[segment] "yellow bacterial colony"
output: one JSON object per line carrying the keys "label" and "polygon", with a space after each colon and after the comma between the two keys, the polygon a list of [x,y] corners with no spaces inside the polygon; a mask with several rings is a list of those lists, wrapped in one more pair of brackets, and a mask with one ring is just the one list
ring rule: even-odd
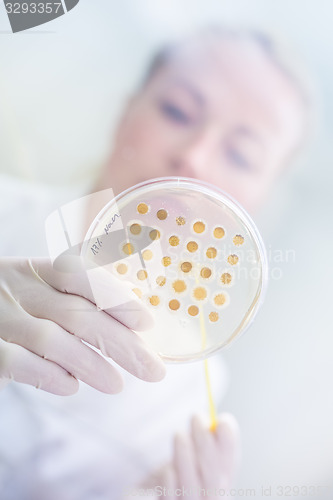
{"label": "yellow bacterial colony", "polygon": [[180,302],[176,299],[173,299],[169,301],[169,307],[170,309],[176,311],[174,310],[178,310],[180,306]]}
{"label": "yellow bacterial colony", "polygon": [[[230,266],[234,266],[239,263],[240,257],[232,252],[223,255],[223,247],[216,246],[217,240],[226,240],[227,235],[226,228],[221,225],[217,225],[210,229],[204,221],[199,219],[188,222],[182,213],[172,219],[166,208],[160,208],[154,212],[147,202],[142,201],[136,207],[137,214],[145,215],[149,213],[156,218],[155,222],[161,222],[161,228],[166,220],[171,229],[173,224],[180,229],[180,234],[169,234],[164,236],[164,240],[169,244],[170,255],[159,257],[161,266],[165,268],[171,267],[173,273],[173,279],[164,275],[156,273],[151,277],[158,287],[163,287],[163,296],[170,294],[166,299],[166,306],[173,312],[184,308],[189,317],[195,318],[204,314],[204,309],[209,303],[218,309],[205,312],[207,320],[211,323],[217,323],[221,321],[221,307],[230,304],[226,294],[217,290],[209,297],[210,288],[212,283],[222,286],[229,286],[233,280],[233,274],[226,269],[223,273],[217,267],[222,258]],[[137,237],[141,238],[144,223],[134,220],[129,227],[129,231],[133,238]],[[173,270],[172,249],[178,253],[188,252],[189,260],[185,259],[176,265],[178,270]],[[198,240],[182,240],[181,234],[182,228],[186,224],[190,224],[190,230],[198,236]],[[154,252],[149,248],[145,248],[141,253],[143,267],[150,262],[154,263]],[[130,271],[126,263],[120,262],[115,269],[119,275],[123,275],[125,280]],[[139,281],[149,281],[148,268],[136,270],[136,276]],[[127,241],[122,247],[123,253],[128,256],[132,255],[135,251],[135,245]],[[155,307],[161,304],[161,298],[157,295],[147,295],[148,304]],[[161,239],[161,229],[156,227],[148,232],[151,241]],[[245,238],[240,234],[231,235],[233,245],[238,247],[244,244]],[[203,234],[210,234],[210,246],[202,248],[203,243],[207,244],[208,237]],[[135,287],[133,291],[141,298],[143,292]],[[202,286],[204,282],[209,283],[209,288]],[[188,304],[189,298],[193,300],[193,304]],[[176,294],[178,298],[174,298],[171,294]],[[196,283],[192,283],[195,277]],[[166,234],[164,229],[162,234]]]}
{"label": "yellow bacterial colony", "polygon": [[141,229],[142,229],[140,224],[136,223],[133,223],[130,227],[130,232],[134,235],[139,235],[141,233]]}
{"label": "yellow bacterial colony", "polygon": [[189,262],[183,262],[180,267],[181,267],[181,270],[185,273],[186,273],[190,272],[192,268],[192,264]]}
{"label": "yellow bacterial colony", "polygon": [[216,227],[213,232],[214,237],[218,239],[219,239],[223,238],[225,234],[225,230],[221,227]]}
{"label": "yellow bacterial colony", "polygon": [[168,215],[166,210],[165,209],[162,209],[158,210],[157,214],[157,218],[160,220],[164,220],[166,219]]}
{"label": "yellow bacterial colony", "polygon": [[169,240],[169,244],[174,247],[179,245],[180,240],[178,239],[180,238],[174,235],[172,236],[170,236]]}
{"label": "yellow bacterial colony", "polygon": [[191,241],[189,242],[188,242],[187,246],[187,250],[192,253],[197,251],[198,247],[198,245],[195,241]]}
{"label": "yellow bacterial colony", "polygon": [[147,204],[145,203],[139,203],[137,207],[137,212],[140,214],[144,215],[144,214],[148,213],[149,208]]}
{"label": "yellow bacterial colony", "polygon": [[200,221],[198,221],[193,224],[193,228],[194,232],[200,234],[204,232],[205,230],[205,226],[204,222]]}

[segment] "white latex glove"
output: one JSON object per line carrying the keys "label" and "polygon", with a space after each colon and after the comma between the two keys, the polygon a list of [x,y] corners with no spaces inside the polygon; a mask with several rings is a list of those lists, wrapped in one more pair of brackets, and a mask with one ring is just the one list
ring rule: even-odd
{"label": "white latex glove", "polygon": [[112,394],[122,390],[122,378],[118,370],[95,351],[85,344],[82,340],[97,348],[105,355],[135,376],[146,381],[160,381],[165,373],[165,365],[157,355],[150,350],[133,330],[139,331],[151,327],[153,319],[144,305],[135,297],[134,293],[123,289],[125,285],[116,279],[108,284],[106,292],[112,294],[127,293],[130,302],[106,311],[98,311],[94,303],[86,273],[82,271],[73,273],[55,271],[48,259],[1,258],[0,263],[0,382],[9,379],[28,384],[58,395],[69,395],[78,391],[78,379],[103,392]]}
{"label": "white latex glove", "polygon": [[[212,432],[199,416],[193,416],[191,423],[191,432],[187,434],[179,434],[175,436],[172,462],[161,469],[149,480],[142,485],[142,489],[155,488],[156,498],[175,500],[179,498],[187,498],[194,500],[205,498],[220,498],[227,497],[240,458],[240,440],[238,424],[231,414],[223,413],[219,418],[216,430]],[[199,489],[203,489],[200,497],[198,493]]]}

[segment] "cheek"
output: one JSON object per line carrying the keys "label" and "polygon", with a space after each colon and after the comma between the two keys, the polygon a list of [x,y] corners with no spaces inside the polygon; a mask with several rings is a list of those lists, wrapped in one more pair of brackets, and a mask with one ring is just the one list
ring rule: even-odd
{"label": "cheek", "polygon": [[245,186],[240,186],[238,190],[234,194],[234,196],[245,209],[251,214],[257,211],[261,207],[265,200],[268,192],[266,183],[259,179],[251,188],[249,185]]}
{"label": "cheek", "polygon": [[271,183],[269,178],[264,175],[236,174],[232,174],[225,172],[215,176],[211,176],[209,182],[215,184],[241,204],[249,213],[254,213],[263,204],[268,192],[270,191]]}
{"label": "cheek", "polygon": [[158,169],[165,162],[177,141],[177,136],[174,131],[158,114],[154,109],[139,110],[130,117],[124,125],[123,129],[119,137],[118,148],[129,150],[134,160],[140,168],[149,169],[155,168]]}
{"label": "cheek", "polygon": [[268,175],[267,172],[265,174],[257,177],[250,183],[246,187],[246,185],[241,186],[238,194],[240,202],[249,213],[253,214],[263,209],[263,207],[268,200],[270,195],[274,188],[277,181],[276,176]]}

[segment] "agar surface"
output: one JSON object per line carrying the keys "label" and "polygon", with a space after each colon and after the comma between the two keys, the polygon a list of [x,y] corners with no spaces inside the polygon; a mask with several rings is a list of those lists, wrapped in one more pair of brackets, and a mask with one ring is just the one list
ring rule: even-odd
{"label": "agar surface", "polygon": [[[223,255],[220,247],[219,251],[212,241],[226,239],[226,229],[220,225],[214,226],[210,233],[210,245],[205,250],[202,248],[203,242],[200,238],[209,231],[209,226],[201,219],[189,221],[182,215],[172,218],[166,208],[159,208],[152,216],[162,223],[168,219],[168,225],[171,230],[169,234],[165,239],[171,247],[179,252],[186,249],[192,255],[203,249],[205,257],[211,261],[217,258],[221,251],[221,258],[226,258],[229,265],[234,266],[239,262],[239,256],[235,254]],[[214,277],[214,267],[208,266],[201,262],[184,260],[178,265],[178,271],[185,279],[180,279],[179,275],[175,275],[168,288],[169,292],[182,296],[188,289],[192,298],[198,305],[192,304],[186,305],[187,314],[192,317],[199,317],[199,305],[205,304],[209,289],[196,283],[191,283],[194,277],[199,277],[206,282],[211,282]],[[211,304],[218,308],[228,304],[227,297],[224,293],[215,291],[211,296]],[[189,223],[191,231],[198,236],[198,241],[192,240],[182,241],[182,227]],[[231,272],[218,273],[217,282],[223,285],[230,285],[233,279]],[[140,221],[133,221],[129,228],[132,235],[137,236],[141,234],[144,226]],[[176,311],[181,308],[181,299],[169,297],[167,301],[169,310]],[[152,211],[149,204],[142,201],[136,207],[136,211],[141,215],[145,215]],[[145,297],[151,306],[155,307],[161,304],[161,298],[156,294]],[[212,310],[206,315],[211,323],[217,323],[221,318],[217,311]],[[149,236],[152,241],[161,239],[161,229],[156,227],[149,232]],[[168,278],[162,274],[153,278],[159,287],[165,287]],[[134,253],[135,249],[132,243],[125,243],[122,248],[124,253],[129,256]],[[155,257],[151,249],[147,248],[141,254],[144,261],[150,261]],[[116,268],[118,274],[125,275],[130,271],[125,263],[120,262]],[[169,256],[165,254],[161,259],[161,265],[166,268],[172,265],[171,252]],[[241,234],[234,234],[232,241],[235,246],[243,245],[245,240]],[[138,280],[143,281],[148,279],[147,269],[138,269],[136,275]],[[138,287],[132,290],[138,297],[142,298],[143,293]],[[180,229],[179,235],[171,233],[173,224]],[[207,243],[207,237],[204,242]]]}

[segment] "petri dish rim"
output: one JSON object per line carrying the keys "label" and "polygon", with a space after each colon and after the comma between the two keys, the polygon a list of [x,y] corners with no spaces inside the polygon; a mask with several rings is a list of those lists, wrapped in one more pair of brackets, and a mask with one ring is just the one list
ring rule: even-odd
{"label": "petri dish rim", "polygon": [[186,355],[172,356],[166,355],[162,353],[158,353],[165,362],[172,363],[181,363],[197,361],[208,358],[240,337],[244,334],[252,323],[260,308],[267,292],[268,274],[268,263],[266,250],[262,238],[256,225],[251,217],[238,201],[221,189],[207,182],[193,178],[174,176],[153,178],[134,185],[118,194],[104,206],[94,219],[87,232],[81,250],[81,258],[84,259],[91,237],[100,221],[112,206],[133,192],[146,187],[153,189],[154,186],[163,185],[163,188],[186,188],[188,186],[191,190],[195,190],[214,198],[223,203],[241,220],[251,235],[256,245],[261,266],[260,271],[260,285],[247,313],[227,341],[220,343],[209,349],[203,350],[198,353],[190,353]]}

